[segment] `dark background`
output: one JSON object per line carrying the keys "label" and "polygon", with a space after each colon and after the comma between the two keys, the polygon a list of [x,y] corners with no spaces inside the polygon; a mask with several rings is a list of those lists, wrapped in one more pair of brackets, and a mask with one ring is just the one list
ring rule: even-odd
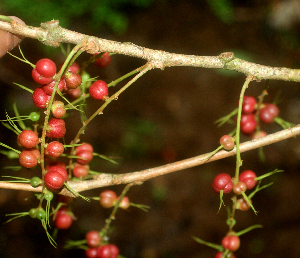
{"label": "dark background", "polygon": [[[5,0],[0,6],[5,15],[15,15],[24,20],[26,24],[36,26],[52,18],[62,20],[62,25],[79,32],[122,42],[130,42],[144,47],[177,53],[200,55],[217,55],[230,50],[238,57],[263,65],[299,68],[300,24],[298,1],[214,1],[220,5],[213,5],[211,1],[139,1],[127,1],[111,6],[104,1],[103,5],[94,2],[92,10],[108,5],[108,15],[97,16],[90,10],[85,12],[70,5],[75,12],[62,11],[67,1],[61,3],[61,9],[48,10],[44,18],[39,18],[43,13],[32,8],[39,5],[38,0],[22,12]],[[95,158],[91,164],[91,170],[112,173],[126,173],[154,167],[209,152],[217,148],[221,136],[232,131],[234,127],[228,124],[218,129],[214,121],[230,112],[237,106],[240,90],[245,79],[245,75],[209,69],[184,67],[173,67],[148,72],[105,109],[104,114],[93,120],[81,140],[93,143],[96,152],[113,157],[120,157],[118,166]],[[225,207],[217,214],[220,198],[211,188],[213,178],[219,173],[235,174],[235,156],[226,159],[149,180],[140,186],[133,186],[127,194],[133,203],[141,203],[151,207],[148,213],[132,207],[127,211],[119,210],[113,225],[110,242],[118,246],[122,255],[126,257],[160,258],[171,257],[214,257],[215,250],[195,242],[192,236],[219,244],[227,232]],[[241,171],[250,169],[261,175],[277,168],[285,171],[262,182],[275,182],[272,186],[258,193],[252,202],[259,213],[237,211],[235,231],[239,231],[254,224],[262,224],[264,228],[254,230],[241,236],[241,247],[236,253],[237,257],[300,257],[299,183],[299,138],[293,138],[263,148],[267,161],[261,162],[256,149],[242,154],[243,164]],[[58,232],[59,247],[55,249],[50,245],[40,222],[26,217],[4,224],[7,219],[4,214],[27,211],[38,204],[34,198],[23,201],[32,194],[26,192],[0,189],[1,214],[0,257],[84,257],[84,250],[63,250],[63,244],[67,239],[80,240],[90,230],[100,230],[111,210],[105,210],[95,201],[89,204],[80,199],[73,202],[71,207],[77,219],[69,230]],[[16,82],[34,90],[36,85],[31,78],[31,67],[7,55],[0,62],[0,79],[2,100],[0,104],[1,118],[5,118],[5,110],[12,113],[12,103],[16,102],[22,115],[36,110],[29,94],[11,83]],[[299,84],[294,82],[271,81],[266,101],[271,102],[280,94],[280,117],[297,125],[300,120]],[[114,55],[110,66],[101,70],[91,66],[90,74],[109,82],[144,64],[143,60],[124,56]],[[24,39],[21,45],[24,55],[34,63],[42,57],[50,57],[59,65],[65,58],[60,51],[45,47],[36,40]],[[67,143],[74,136],[80,125],[76,112],[67,119]],[[2,126],[0,141],[16,148],[16,135]],[[2,174],[29,178],[39,174],[38,168],[34,170],[11,171],[3,169]],[[265,87],[266,81],[251,83],[246,93],[257,97]],[[98,101],[90,100],[87,114],[91,114],[100,105]],[[277,124],[262,127],[269,133],[281,130]],[[2,154],[2,165],[17,165],[17,161],[7,160]],[[87,196],[98,196],[102,189],[83,192]],[[114,186],[109,188],[120,194],[124,186]],[[89,54],[81,54],[79,62],[86,60]],[[225,201],[228,207],[232,204],[229,196],[225,196]],[[111,94],[125,84],[121,83],[114,89],[110,89]],[[105,20],[121,21],[118,26]],[[251,140],[248,136],[243,136],[242,141]],[[12,53],[19,55],[17,48]]]}

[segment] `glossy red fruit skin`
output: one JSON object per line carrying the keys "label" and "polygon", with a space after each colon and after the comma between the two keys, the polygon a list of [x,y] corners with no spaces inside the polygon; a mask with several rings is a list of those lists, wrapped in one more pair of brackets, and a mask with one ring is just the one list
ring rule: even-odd
{"label": "glossy red fruit skin", "polygon": [[82,164],[80,165],[85,165],[91,162],[93,158],[93,153],[89,151],[79,151],[81,152],[76,152],[76,156],[81,157],[81,159],[78,158],[76,159],[77,163]]}
{"label": "glossy red fruit skin", "polygon": [[226,151],[230,151],[234,148],[235,144],[234,140],[231,136],[227,135],[223,135],[220,139],[220,144],[223,145],[223,146]]}
{"label": "glossy red fruit skin", "polygon": [[265,123],[269,124],[273,122],[275,117],[277,117],[279,114],[279,108],[275,105],[271,103],[267,104],[265,104],[265,105],[260,111],[259,116],[261,121]]}
{"label": "glossy red fruit skin", "polygon": [[41,108],[46,108],[51,98],[51,96],[50,96],[44,92],[42,88],[40,87],[35,89],[32,95],[33,102],[36,107]]}
{"label": "glossy red fruit skin", "polygon": [[105,245],[98,247],[97,252],[97,257],[100,258],[117,258],[119,251],[118,247],[112,244],[108,244],[110,245]]}
{"label": "glossy red fruit skin", "polygon": [[117,200],[117,196],[115,192],[111,190],[104,190],[104,191],[100,193],[100,202],[101,206],[105,208],[109,208],[113,206],[114,206],[115,201]]}
{"label": "glossy red fruit skin", "polygon": [[[43,90],[46,94],[51,95],[54,89],[56,82],[57,81],[53,81],[48,84],[47,84],[42,87]],[[62,92],[65,87],[66,83],[65,84],[65,80],[60,80],[57,87],[58,87],[58,89]]]}
{"label": "glossy red fruit skin", "polygon": [[75,163],[75,165],[73,169],[73,175],[78,178],[81,178],[89,174],[89,165],[82,165],[78,163]]}
{"label": "glossy red fruit skin", "polygon": [[257,177],[255,173],[251,170],[245,170],[247,171],[243,171],[239,176],[239,182],[244,182],[246,184],[247,188],[248,189],[252,189],[258,182],[257,180],[253,180]]}
{"label": "glossy red fruit skin", "polygon": [[99,246],[101,239],[101,238],[98,231],[92,230],[94,231],[89,231],[86,235],[85,237],[87,241],[88,246],[91,247],[95,247]]}
{"label": "glossy red fruit skin", "polygon": [[77,88],[75,89],[70,89],[66,91],[67,95],[71,98],[74,99],[78,99],[82,94],[81,90],[79,89],[81,88]]}
{"label": "glossy red fruit skin", "polygon": [[48,168],[48,172],[56,172],[58,173],[63,177],[64,181],[68,181],[68,177],[66,168],[63,167],[58,165],[53,165],[55,166],[51,166]]}
{"label": "glossy red fruit skin", "polygon": [[71,224],[72,226],[73,220],[72,216],[67,213],[62,213],[57,216],[56,217],[55,222],[55,226],[59,229],[66,229],[70,228]]}
{"label": "glossy red fruit skin", "polygon": [[34,152],[30,150],[24,150],[20,153],[19,158],[19,163],[23,166],[27,168],[31,168],[37,165],[38,161],[38,158]]}
{"label": "glossy red fruit skin", "polygon": [[56,161],[58,162],[52,162],[46,166],[46,169],[47,171],[50,167],[55,166],[59,166],[65,169],[66,171],[67,167],[66,169],[66,164],[62,162]]}
{"label": "glossy red fruit skin", "polygon": [[51,78],[45,77],[38,73],[36,69],[33,69],[32,72],[32,77],[34,81],[38,83],[43,85],[46,84],[51,83],[49,82],[53,81],[53,78]]}
{"label": "glossy red fruit skin", "polygon": [[65,78],[66,84],[68,89],[75,89],[80,86],[81,82],[82,84],[82,79],[80,75],[71,71],[68,71],[65,76]]}
{"label": "glossy red fruit skin", "polygon": [[97,258],[97,248],[90,248],[86,250],[86,257],[89,258]]}
{"label": "glossy red fruit skin", "polygon": [[233,189],[233,185],[232,180],[229,174],[223,173],[219,174],[218,174],[214,179],[212,186],[214,191],[218,193],[219,193],[222,189],[224,193],[229,193]]}
{"label": "glossy red fruit skin", "polygon": [[246,114],[250,114],[254,112],[255,111],[255,107],[256,103],[257,103],[255,98],[251,96],[246,96],[248,95],[244,96],[243,100],[242,109],[242,113]]}
{"label": "glossy red fruit skin", "polygon": [[229,235],[231,236],[225,236],[222,240],[222,245],[224,248],[229,250],[233,252],[239,249],[240,245],[240,241],[239,237],[234,235]]}
{"label": "glossy red fruit skin", "polygon": [[48,124],[50,128],[50,129],[47,130],[46,135],[48,137],[56,138],[60,138],[64,137],[64,136],[66,132],[65,123],[63,119],[57,118],[52,118],[49,122]]}
{"label": "glossy red fruit skin", "polygon": [[96,58],[95,63],[95,65],[102,68],[106,67],[110,64],[111,60],[111,58],[108,52],[105,52],[100,58]]}
{"label": "glossy red fruit skin", "polygon": [[25,148],[32,148],[34,147],[39,143],[39,139],[36,133],[31,130],[23,130],[20,135],[19,133],[18,139],[20,144]]}
{"label": "glossy red fruit skin", "polygon": [[87,143],[82,143],[84,144],[77,146],[75,149],[77,154],[78,153],[82,151],[86,151],[93,152],[93,146],[91,144]]}
{"label": "glossy red fruit skin", "polygon": [[44,181],[45,184],[48,188],[56,190],[61,188],[64,184],[65,181],[63,176],[58,172],[54,171],[49,171],[45,174]]}
{"label": "glossy red fruit skin", "polygon": [[255,131],[256,127],[257,124],[253,114],[242,114],[241,117],[241,131],[246,134],[251,134]]}
{"label": "glossy red fruit skin", "polygon": [[104,98],[104,97],[108,95],[108,88],[107,83],[101,80],[97,80],[90,86],[89,91],[90,95],[95,99],[99,99],[99,100]]}
{"label": "glossy red fruit skin", "polygon": [[35,68],[39,74],[40,74],[45,77],[53,77],[55,75],[56,71],[56,67],[55,63],[51,60],[47,58],[42,58],[44,59],[40,59],[36,64],[36,66]]}
{"label": "glossy red fruit skin", "polygon": [[[216,254],[214,258],[222,258],[223,256],[223,252],[220,252],[216,253]],[[226,258],[230,258],[228,257],[232,258],[236,258],[236,256],[231,253],[230,253],[226,256],[224,257]]]}
{"label": "glossy red fruit skin", "polygon": [[55,141],[51,142],[47,145],[47,150],[49,155],[53,157],[60,157],[64,151],[64,147],[62,143]]}

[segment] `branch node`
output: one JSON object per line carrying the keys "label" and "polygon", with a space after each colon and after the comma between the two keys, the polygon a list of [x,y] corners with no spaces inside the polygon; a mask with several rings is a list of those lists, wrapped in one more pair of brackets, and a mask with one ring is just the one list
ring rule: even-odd
{"label": "branch node", "polygon": [[44,36],[41,40],[42,43],[53,47],[58,47],[63,40],[63,36],[62,29],[59,25],[59,21],[57,20],[52,20],[54,21],[50,21],[43,23],[41,23],[41,28],[42,28],[47,31],[46,36]]}
{"label": "branch node", "polygon": [[224,62],[226,64],[228,62],[233,61],[231,60],[235,59],[234,53],[232,52],[224,52],[223,54],[222,52],[219,56],[220,60]]}

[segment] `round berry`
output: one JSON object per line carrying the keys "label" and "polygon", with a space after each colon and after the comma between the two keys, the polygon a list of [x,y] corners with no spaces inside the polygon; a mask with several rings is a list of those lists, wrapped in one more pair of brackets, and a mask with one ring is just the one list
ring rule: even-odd
{"label": "round berry", "polygon": [[224,248],[229,250],[233,252],[239,249],[240,245],[240,240],[238,236],[232,235],[228,235],[230,236],[225,236],[222,240],[222,245]]}
{"label": "round berry", "polygon": [[67,213],[60,213],[57,217],[56,215],[55,222],[55,226],[59,229],[67,229],[72,225],[73,221],[73,217]]}
{"label": "round berry", "polygon": [[20,153],[19,157],[19,161],[21,165],[27,168],[31,168],[37,165],[38,161],[38,159],[36,155],[33,151],[29,150],[24,150]]}
{"label": "round berry", "polygon": [[242,112],[245,114],[250,114],[254,112],[256,107],[256,101],[254,97],[250,96],[244,96],[243,101],[242,108]]}
{"label": "round berry", "polygon": [[36,214],[37,210],[36,208],[33,208],[29,210],[29,216],[32,218],[36,218]]}
{"label": "round berry", "polygon": [[117,200],[117,196],[115,192],[111,190],[106,190],[100,193],[100,202],[101,206],[105,208],[109,208],[113,206],[114,206],[115,201]]}
{"label": "round berry", "polygon": [[[250,209],[250,206],[248,202],[243,198],[238,198],[240,199],[237,199],[236,205],[236,209],[243,210],[241,211],[246,211]],[[249,199],[250,203],[252,203],[251,199],[250,201]]]}
{"label": "round berry", "polygon": [[[100,57],[95,59],[95,65],[102,68],[106,67],[110,64],[111,60],[111,58],[108,52],[106,52]],[[98,52],[96,55],[99,54]]]}
{"label": "round berry", "polygon": [[53,165],[55,166],[51,166],[48,168],[48,172],[56,172],[60,174],[61,174],[62,178],[63,176],[64,181],[68,181],[68,177],[66,168],[63,167],[58,165]]}
{"label": "round berry", "polygon": [[42,208],[37,208],[36,211],[36,218],[41,219],[39,220],[44,220],[46,217],[46,213],[44,209]]}
{"label": "round berry", "polygon": [[75,165],[73,169],[73,175],[78,178],[81,178],[89,174],[89,165],[82,165],[78,163],[75,163]]}
{"label": "round berry", "polygon": [[32,112],[29,114],[29,118],[30,120],[35,122],[39,120],[40,118],[40,113],[38,112]]}
{"label": "round berry", "polygon": [[[230,252],[224,257],[227,258],[236,258],[235,254],[234,256],[233,253]],[[215,257],[213,258],[223,258],[223,252],[220,252],[216,253]]]}
{"label": "round berry", "polygon": [[247,189],[247,187],[245,183],[243,182],[238,182],[238,183],[234,185],[233,190],[234,193],[238,195],[242,194],[243,191],[244,193]]}
{"label": "round berry", "polygon": [[36,133],[31,130],[24,130],[19,134],[18,139],[20,144],[25,148],[32,148],[36,146],[39,142],[39,139]]}
{"label": "round berry", "polygon": [[51,109],[52,113],[55,118],[61,118],[66,114],[66,110],[63,102],[61,101],[54,101],[51,107]]}
{"label": "round berry", "polygon": [[86,234],[86,238],[88,246],[92,247],[96,247],[99,246],[101,239],[101,238],[98,231],[90,231]]}
{"label": "round berry", "polygon": [[44,199],[48,201],[51,201],[52,200],[54,196],[52,192],[45,189],[44,192]]}
{"label": "round berry", "polygon": [[130,206],[130,202],[128,197],[126,196],[124,196],[119,205],[119,207],[125,210],[129,208]]}
{"label": "round berry", "polygon": [[47,187],[51,189],[60,189],[64,184],[65,180],[63,176],[58,172],[54,171],[51,171],[46,173],[44,178],[44,182]]}
{"label": "round berry", "polygon": [[235,144],[233,137],[232,137],[228,135],[223,135],[220,139],[220,144],[223,145],[223,146],[226,151],[230,151],[234,148]]}
{"label": "round berry", "polygon": [[104,97],[108,95],[108,88],[107,83],[101,80],[97,80],[90,86],[89,91],[90,95],[95,99],[99,99],[99,100],[104,98]]}
{"label": "round berry", "polygon": [[30,182],[31,186],[35,188],[39,186],[43,181],[38,177],[35,177],[31,178]]}
{"label": "round berry", "polygon": [[41,87],[35,89],[32,95],[33,102],[36,107],[41,108],[46,108],[51,98],[51,96],[45,93]]}
{"label": "round berry", "polygon": [[47,146],[47,150],[49,155],[53,157],[60,157],[64,151],[64,147],[63,144],[57,141],[52,141],[54,142],[50,142]]}
{"label": "round berry", "polygon": [[271,103],[269,104],[265,104],[265,106],[260,110],[259,115],[261,121],[268,124],[273,122],[275,117],[277,117],[279,114],[279,110],[277,106]]}
{"label": "round berry", "polygon": [[77,154],[78,153],[82,151],[88,151],[93,153],[93,146],[91,144],[87,143],[82,143],[84,144],[77,146],[75,149]]}
{"label": "round berry", "polygon": [[256,139],[267,136],[267,133],[264,131],[261,130],[256,132],[252,135],[252,139]]}
{"label": "round berry", "polygon": [[[42,88],[43,90],[46,94],[51,95],[54,89],[56,82],[57,81],[53,81],[48,84],[43,86]],[[65,87],[66,84],[65,80],[60,80],[58,84],[57,88],[62,92]]]}
{"label": "round berry", "polygon": [[55,63],[51,60],[47,58],[42,58],[44,59],[40,59],[36,64],[36,66],[35,68],[39,74],[40,74],[45,77],[53,77],[56,73],[56,67]]}
{"label": "round berry", "polygon": [[93,153],[89,151],[79,151],[81,152],[76,152],[76,156],[81,157],[76,159],[77,163],[79,163],[83,165],[88,164],[93,158]]}
{"label": "round berry", "polygon": [[246,184],[247,188],[247,189],[251,189],[257,184],[257,180],[254,179],[257,177],[255,173],[251,170],[245,170],[247,171],[243,171],[239,176],[239,182],[244,182]]}
{"label": "round berry", "polygon": [[47,138],[48,137],[55,138],[60,138],[64,137],[64,136],[66,132],[65,123],[63,119],[57,118],[53,118],[48,122],[49,127],[46,133]]}
{"label": "round berry", "polygon": [[67,88],[70,89],[75,89],[80,86],[81,82],[82,84],[82,79],[80,75],[71,71],[68,71],[65,75],[65,79]]}
{"label": "round berry", "polygon": [[43,85],[46,84],[51,83],[49,82],[53,81],[53,78],[47,77],[42,76],[40,73],[38,73],[36,69],[33,69],[32,72],[32,77],[34,81],[38,83]]}
{"label": "round berry", "polygon": [[253,133],[256,128],[256,126],[257,124],[253,114],[242,114],[241,119],[241,131],[246,134],[250,134]]}
{"label": "round berry", "polygon": [[105,245],[98,247],[97,252],[97,254],[98,258],[116,258],[118,257],[119,251],[118,247],[112,244],[108,244],[110,245]]}
{"label": "round berry", "polygon": [[233,188],[233,184],[230,175],[225,173],[220,173],[222,174],[218,174],[214,179],[213,184],[212,186],[214,191],[218,193],[219,193],[222,189],[224,193],[230,193]]}
{"label": "round berry", "polygon": [[81,88],[77,88],[75,89],[70,89],[66,91],[67,95],[71,98],[74,99],[78,99],[82,94],[81,90],[79,89]]}
{"label": "round berry", "polygon": [[86,250],[86,257],[89,258],[97,258],[97,248],[90,248]]}
{"label": "round berry", "polygon": [[65,169],[66,171],[67,168],[65,163],[61,162],[53,162],[51,163],[46,166],[46,170],[49,170],[50,167],[55,166],[59,166]]}

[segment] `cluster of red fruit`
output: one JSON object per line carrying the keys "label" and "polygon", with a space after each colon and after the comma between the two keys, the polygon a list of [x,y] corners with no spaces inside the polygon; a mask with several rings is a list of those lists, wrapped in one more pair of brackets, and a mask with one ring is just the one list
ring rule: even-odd
{"label": "cluster of red fruit", "polygon": [[[114,207],[119,198],[115,192],[111,190],[105,190],[100,193],[100,205],[105,208],[109,208]],[[125,210],[128,208],[129,208],[130,204],[129,198],[126,196],[124,196],[121,201],[119,205],[119,207]]]}
{"label": "cluster of red fruit", "polygon": [[[258,106],[257,102],[255,98],[251,96],[244,96],[242,105],[241,124],[241,131],[246,134],[250,135],[254,133],[254,132],[257,127],[257,122],[255,118],[256,113],[258,110]],[[279,111],[278,107],[274,104],[270,103],[263,103],[259,110],[259,118],[261,122],[268,124],[272,123],[277,116],[279,115]],[[267,134],[263,131],[259,131],[252,137],[256,138],[264,136]]]}

